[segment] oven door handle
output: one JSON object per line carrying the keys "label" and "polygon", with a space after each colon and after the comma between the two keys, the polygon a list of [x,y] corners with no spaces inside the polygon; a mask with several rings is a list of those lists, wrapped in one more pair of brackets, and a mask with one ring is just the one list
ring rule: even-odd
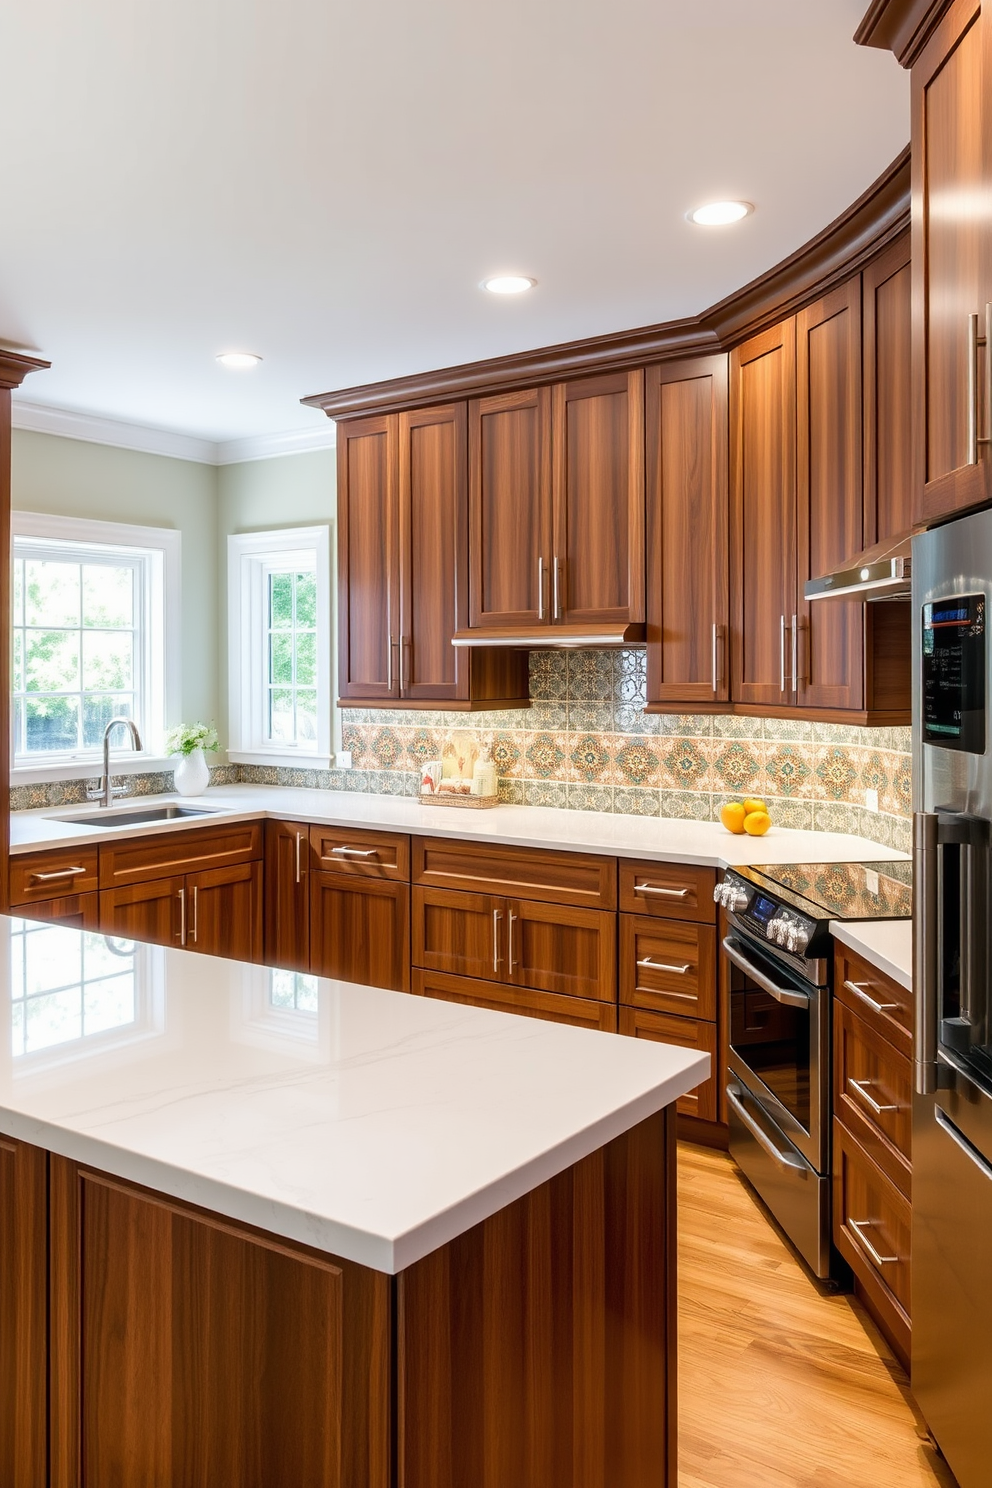
{"label": "oven door handle", "polygon": [[741,1121],[765,1152],[780,1166],[794,1171],[805,1179],[807,1172],[806,1166],[798,1156],[789,1152],[783,1152],[765,1132],[747,1110],[740,1098],[741,1093],[740,1088],[730,1084],[726,1088],[726,1096],[728,1103]]}
{"label": "oven door handle", "polygon": [[808,1009],[811,1001],[809,995],[788,987],[783,987],[773,981],[741,953],[736,942],[730,937],[725,937],[722,942],[723,950],[731,961],[755,981],[755,983],[781,1004],[797,1008]]}

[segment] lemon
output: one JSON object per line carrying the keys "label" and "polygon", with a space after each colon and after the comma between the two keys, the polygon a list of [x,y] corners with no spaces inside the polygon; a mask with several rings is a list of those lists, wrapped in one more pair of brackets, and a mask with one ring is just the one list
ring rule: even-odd
{"label": "lemon", "polygon": [[771,818],[765,810],[751,812],[744,816],[743,829],[745,833],[754,836],[763,836],[771,826]]}
{"label": "lemon", "polygon": [[746,815],[759,812],[766,813],[767,809],[766,803],[762,800],[755,798],[746,798],[743,803],[743,808]]}
{"label": "lemon", "polygon": [[739,835],[744,831],[746,814],[744,806],[739,803],[725,803],[720,810],[720,821],[729,832]]}

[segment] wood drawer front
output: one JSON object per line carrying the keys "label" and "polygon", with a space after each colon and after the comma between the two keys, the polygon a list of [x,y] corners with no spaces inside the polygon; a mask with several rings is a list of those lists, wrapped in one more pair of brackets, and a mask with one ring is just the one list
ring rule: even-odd
{"label": "wood drawer front", "polygon": [[894,981],[861,957],[835,941],[834,976],[834,996],[845,1004],[869,1025],[908,1056],[912,1057],[914,1012],[913,993]]}
{"label": "wood drawer front", "polygon": [[716,905],[713,899],[716,877],[715,869],[678,864],[628,861],[621,859],[619,865],[619,898],[621,910],[631,913],[716,923]]}
{"label": "wood drawer front", "polygon": [[182,875],[103,891],[99,895],[101,932],[108,935],[169,946],[182,946],[182,913],[180,892],[185,890],[185,879]]}
{"label": "wood drawer front", "polygon": [[75,929],[99,931],[99,893],[74,894],[30,904],[15,912],[27,919],[58,922]]}
{"label": "wood drawer front", "polygon": [[434,838],[415,838],[413,842],[413,881],[426,886],[512,896],[534,901],[608,910],[616,909],[616,858]]}
{"label": "wood drawer front", "polygon": [[506,979],[518,985],[546,992],[616,1004],[616,915],[611,912],[516,900],[506,902]]}
{"label": "wood drawer front", "polygon": [[500,980],[506,975],[506,906],[504,901],[492,896],[426,888],[415,886],[412,891],[412,959],[415,966],[431,971],[476,978]]}
{"label": "wood drawer front", "polygon": [[717,1027],[715,1023],[622,1006],[618,1015],[618,1030],[620,1034],[707,1052],[711,1060],[711,1074],[707,1080],[678,1099],[676,1109],[681,1114],[712,1122],[719,1120]]}
{"label": "wood drawer front", "polygon": [[911,1299],[911,1208],[909,1202],[887,1178],[836,1118],[833,1125],[833,1239],[893,1334],[894,1340],[909,1354]]}
{"label": "wood drawer front", "polygon": [[255,821],[214,828],[199,828],[100,845],[100,887],[105,890],[180,874],[224,867],[261,858],[263,849],[263,822]]}
{"label": "wood drawer front", "polygon": [[398,881],[408,881],[410,877],[410,838],[406,835],[359,829],[317,826],[310,826],[310,840],[314,866],[323,870]]}
{"label": "wood drawer front", "polygon": [[904,1195],[910,1198],[912,1141],[912,1092],[911,1061],[844,1003],[834,1003],[834,1077],[833,1112]]}
{"label": "wood drawer front", "polygon": [[415,969],[412,978],[412,991],[417,995],[493,1009],[612,1033],[616,1031],[617,1011],[614,1005],[597,1001],[566,997],[531,989]]}
{"label": "wood drawer front", "polygon": [[716,1021],[716,933],[713,927],[695,922],[669,921],[622,913],[620,920],[620,1001],[624,1004],[682,1017],[688,1016],[710,1021]]}
{"label": "wood drawer front", "polygon": [[98,850],[96,846],[81,848],[68,847],[46,851],[12,855],[9,860],[10,898],[12,906],[50,900],[70,893],[74,895],[96,891],[99,887]]}

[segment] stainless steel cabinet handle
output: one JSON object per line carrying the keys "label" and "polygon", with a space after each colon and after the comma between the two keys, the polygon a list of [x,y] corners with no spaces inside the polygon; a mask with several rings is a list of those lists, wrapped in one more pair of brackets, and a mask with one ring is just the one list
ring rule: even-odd
{"label": "stainless steel cabinet handle", "polygon": [[873,1221],[856,1221],[852,1219],[846,1222],[853,1231],[860,1245],[872,1261],[878,1266],[898,1263],[899,1256],[882,1256],[863,1232],[872,1225]]}
{"label": "stainless steel cabinet handle", "polygon": [[934,1110],[935,1119],[937,1124],[978,1168],[985,1178],[992,1180],[992,1165],[978,1152],[944,1112],[941,1107],[935,1105]]}
{"label": "stainless steel cabinet handle", "polygon": [[677,889],[646,884],[635,884],[634,893],[650,894],[679,899],[685,899],[691,891],[688,887]]}
{"label": "stainless steel cabinet handle", "polygon": [[784,614],[780,618],[780,691],[784,694],[786,690],[786,618]]}
{"label": "stainless steel cabinet handle", "polygon": [[74,876],[85,875],[87,871],[86,867],[73,866],[58,870],[32,873],[29,877],[29,883],[42,883]]}
{"label": "stainless steel cabinet handle", "polygon": [[303,834],[297,831],[295,838],[295,880],[296,884],[300,884],[301,880],[301,845]]}
{"label": "stainless steel cabinet handle", "polygon": [[513,939],[513,928],[515,921],[519,918],[514,912],[510,911],[508,917],[508,971],[512,975],[514,968]]}
{"label": "stainless steel cabinet handle", "polygon": [[637,967],[661,971],[681,975],[687,974],[692,967],[692,963],[672,964],[657,962],[649,958],[643,958],[636,962]]}
{"label": "stainless steel cabinet handle", "polygon": [[749,976],[760,987],[781,1004],[809,1010],[811,1000],[808,995],[789,987],[783,987],[773,981],[742,954],[737,945],[730,937],[725,937],[722,942],[723,949],[729,959]]}
{"label": "stainless steel cabinet handle", "polygon": [[900,1004],[892,1003],[883,1004],[871,997],[864,989],[864,985],[845,979],[843,984],[846,989],[852,992],[877,1013],[898,1010]]}
{"label": "stainless steel cabinet handle", "polygon": [[985,445],[992,444],[992,302],[987,302],[985,308],[985,422],[986,434],[978,436],[978,445]]}
{"label": "stainless steel cabinet handle", "polygon": [[[968,315],[967,358],[967,464],[974,464],[978,462],[979,445],[989,443],[989,436],[980,437],[979,426],[978,366],[978,346],[986,347],[986,366],[988,371],[989,361],[989,345],[990,307],[986,305],[986,336],[979,336],[979,315],[975,313]],[[988,378],[986,378],[986,401],[988,405]]]}
{"label": "stainless steel cabinet handle", "polygon": [[190,939],[196,944],[197,938],[198,916],[198,890],[195,885],[192,890],[192,926],[190,935]]}
{"label": "stainless steel cabinet handle", "polygon": [[793,1153],[781,1151],[749,1113],[740,1098],[741,1093],[738,1087],[729,1084],[726,1088],[726,1095],[728,1103],[751,1134],[766,1153],[781,1167],[792,1170],[796,1175],[805,1178],[807,1170],[801,1159]]}
{"label": "stainless steel cabinet handle", "polygon": [[179,939],[181,945],[185,946],[186,942],[186,901],[185,888],[181,888],[178,892],[178,896],[180,903],[181,918]]}
{"label": "stainless steel cabinet handle", "polygon": [[331,855],[337,855],[365,860],[374,859],[378,857],[378,849],[363,850],[345,845],[341,845],[331,849]]}
{"label": "stainless steel cabinet handle", "polygon": [[538,600],[538,618],[541,622],[545,620],[545,604],[544,595],[545,591],[544,576],[544,569],[545,565],[543,557],[538,557],[538,587],[539,591]]}
{"label": "stainless steel cabinet handle", "polygon": [[411,671],[412,641],[410,637],[401,636],[400,645],[400,689],[401,693],[409,689],[411,681]]}
{"label": "stainless steel cabinet handle", "polygon": [[498,973],[500,963],[501,959],[499,955],[499,936],[498,927],[502,916],[500,910],[493,910],[493,967],[494,973]]}
{"label": "stainless steel cabinet handle", "polygon": [[717,693],[724,680],[725,646],[724,626],[714,622],[712,628],[712,690]]}
{"label": "stainless steel cabinet handle", "polygon": [[791,622],[791,688],[793,692],[798,690],[798,616],[793,614]]}
{"label": "stainless steel cabinet handle", "polygon": [[553,619],[557,621],[561,619],[560,573],[561,565],[561,561],[556,555],[553,560]]}
{"label": "stainless steel cabinet handle", "polygon": [[395,643],[391,633],[388,637],[387,654],[387,690],[390,694],[393,689],[393,651]]}
{"label": "stainless steel cabinet handle", "polygon": [[901,1108],[896,1104],[879,1104],[868,1092],[872,1081],[864,1080],[859,1081],[849,1077],[848,1084],[872,1111],[877,1115],[897,1111]]}

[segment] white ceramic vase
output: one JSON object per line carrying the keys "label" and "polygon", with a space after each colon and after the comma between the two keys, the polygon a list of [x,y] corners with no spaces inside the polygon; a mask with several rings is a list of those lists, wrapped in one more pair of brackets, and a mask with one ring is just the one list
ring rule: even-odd
{"label": "white ceramic vase", "polygon": [[174,772],[174,783],[176,792],[185,796],[198,796],[203,794],[209,783],[209,769],[202,749],[198,748],[185,755],[181,756]]}

